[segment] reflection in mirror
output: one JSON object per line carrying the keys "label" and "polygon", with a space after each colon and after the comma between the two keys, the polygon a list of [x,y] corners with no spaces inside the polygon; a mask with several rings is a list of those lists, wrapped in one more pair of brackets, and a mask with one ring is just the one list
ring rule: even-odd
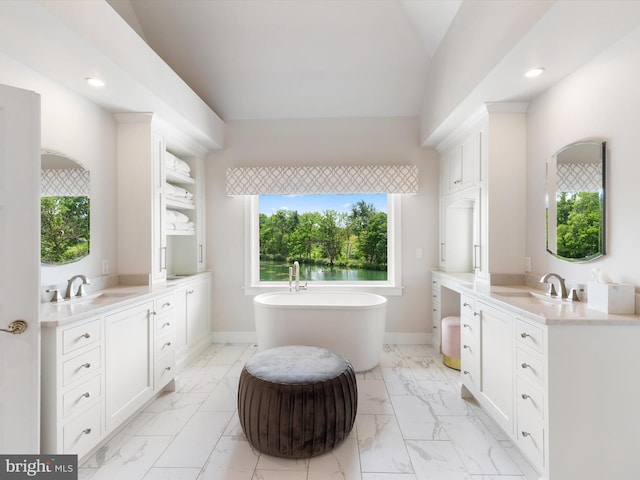
{"label": "reflection in mirror", "polygon": [[43,150],[41,156],[41,263],[59,265],[77,261],[89,255],[90,245],[90,225],[89,172],[78,163],[58,152]]}
{"label": "reflection in mirror", "polygon": [[558,151],[547,163],[547,250],[558,258],[574,262],[589,261],[605,254],[605,170],[606,142],[585,141],[571,144]]}

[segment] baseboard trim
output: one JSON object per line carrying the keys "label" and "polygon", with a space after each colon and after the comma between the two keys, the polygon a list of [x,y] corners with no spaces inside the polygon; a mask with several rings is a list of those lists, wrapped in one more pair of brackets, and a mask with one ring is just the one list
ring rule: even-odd
{"label": "baseboard trim", "polygon": [[[432,334],[426,333],[404,333],[386,332],[384,336],[384,342],[387,344],[403,344],[407,345],[414,344],[432,344]],[[212,333],[212,343],[257,343],[256,331],[217,331]]]}

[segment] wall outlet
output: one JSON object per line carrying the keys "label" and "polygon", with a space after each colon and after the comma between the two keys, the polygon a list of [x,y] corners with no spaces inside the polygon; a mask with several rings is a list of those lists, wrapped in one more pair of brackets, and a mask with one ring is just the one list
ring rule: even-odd
{"label": "wall outlet", "polygon": [[105,259],[103,259],[102,262],[102,275],[107,275],[109,272],[109,260]]}
{"label": "wall outlet", "polygon": [[532,266],[531,257],[525,257],[525,272],[530,273],[532,270]]}

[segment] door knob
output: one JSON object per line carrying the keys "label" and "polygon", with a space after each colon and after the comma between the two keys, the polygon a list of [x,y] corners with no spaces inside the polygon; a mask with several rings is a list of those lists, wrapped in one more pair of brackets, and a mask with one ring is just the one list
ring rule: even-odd
{"label": "door knob", "polygon": [[13,334],[20,334],[24,332],[27,328],[27,322],[23,320],[15,320],[8,325],[6,329],[1,329],[0,327],[0,331],[1,331]]}

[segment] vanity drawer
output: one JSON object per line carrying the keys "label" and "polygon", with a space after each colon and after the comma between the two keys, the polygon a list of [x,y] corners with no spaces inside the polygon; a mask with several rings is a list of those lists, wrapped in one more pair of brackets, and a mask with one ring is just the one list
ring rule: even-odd
{"label": "vanity drawer", "polygon": [[542,471],[544,464],[544,430],[542,423],[538,422],[535,418],[531,418],[526,415],[519,415],[517,421],[517,444],[525,455],[538,470]]}
{"label": "vanity drawer", "polygon": [[62,353],[66,354],[83,347],[94,343],[101,339],[100,318],[92,321],[63,331],[62,334]]}
{"label": "vanity drawer", "polygon": [[155,336],[157,337],[165,335],[171,331],[175,331],[175,315],[171,313],[167,313],[155,317]]}
{"label": "vanity drawer", "polygon": [[99,347],[94,348],[94,349],[68,360],[63,363],[63,385],[66,386],[80,379],[84,378],[100,369],[101,365],[101,348]]}
{"label": "vanity drawer", "polygon": [[154,387],[157,390],[163,387],[175,377],[175,357],[174,352],[171,352],[156,360],[155,364]]}
{"label": "vanity drawer", "polygon": [[539,385],[543,386],[545,380],[543,360],[538,355],[530,353],[520,348],[516,348],[516,366],[518,374],[535,382]]}
{"label": "vanity drawer", "polygon": [[101,403],[98,403],[75,419],[66,424],[63,428],[63,443],[64,453],[82,455],[91,449],[98,441],[102,435],[101,424]]}
{"label": "vanity drawer", "polygon": [[544,395],[540,389],[521,377],[516,377],[516,406],[519,417],[524,415],[527,418],[534,419],[541,423],[543,422],[545,417],[544,406]]}
{"label": "vanity drawer", "polygon": [[159,315],[174,309],[174,294],[167,294],[169,295],[164,295],[156,299],[156,313]]}
{"label": "vanity drawer", "polygon": [[518,319],[517,318],[516,329],[516,343],[531,348],[540,353],[544,353],[544,333],[542,327],[536,326]]}
{"label": "vanity drawer", "polygon": [[171,331],[161,336],[157,337],[154,341],[154,354],[156,359],[157,359],[170,352],[173,352],[175,347],[175,329],[172,329]]}
{"label": "vanity drawer", "polygon": [[63,395],[63,415],[65,418],[89,405],[101,397],[101,376],[98,375],[74,388]]}

